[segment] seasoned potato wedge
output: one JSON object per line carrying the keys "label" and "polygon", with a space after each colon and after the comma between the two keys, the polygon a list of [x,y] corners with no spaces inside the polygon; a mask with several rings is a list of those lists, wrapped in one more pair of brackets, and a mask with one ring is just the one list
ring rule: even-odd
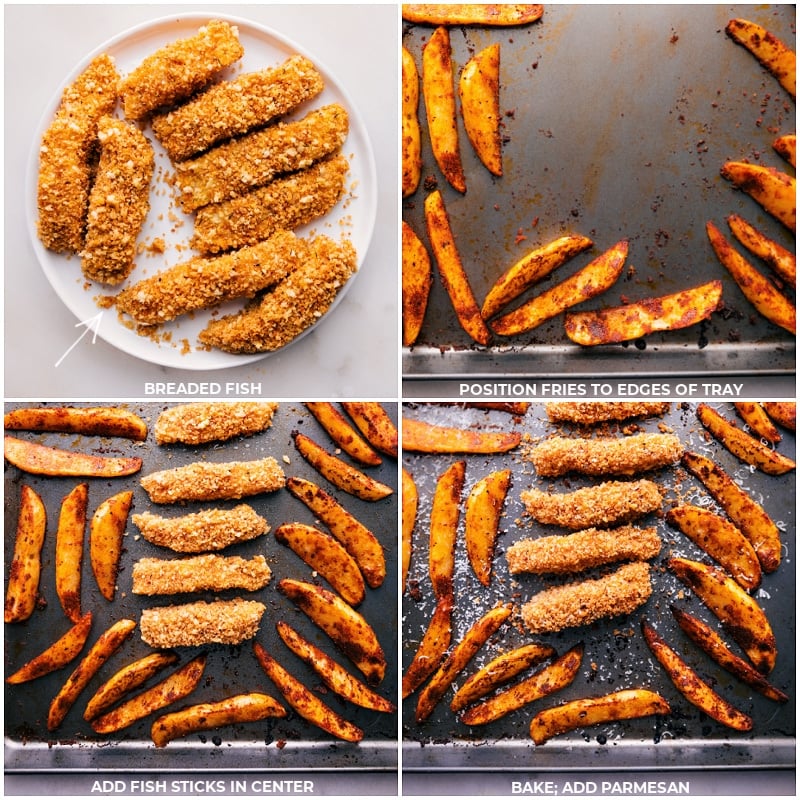
{"label": "seasoned potato wedge", "polygon": [[484,319],[488,319],[500,312],[504,307],[554,270],[576,255],[592,246],[592,239],[578,234],[567,234],[532,250],[514,264],[497,280],[488,293],[480,310]]}
{"label": "seasoned potato wedge", "polygon": [[652,626],[643,620],[641,626],[646,643],[656,658],[665,670],[679,692],[692,704],[717,721],[735,730],[748,731],[753,727],[752,719],[740,711],[719,695],[704,681],[696,673]]}
{"label": "seasoned potato wedge", "polygon": [[438,667],[445,655],[450,643],[452,634],[452,621],[453,599],[450,595],[439,599],[427,628],[411,662],[402,677],[402,695],[404,699],[411,695]]}
{"label": "seasoned potato wedge", "polygon": [[726,33],[735,41],[750,51],[755,57],[779,82],[794,98],[796,94],[796,57],[794,52],[773,34],[757,23],[744,19],[736,18],[730,20],[726,26]]}
{"label": "seasoned potato wedge", "polygon": [[459,460],[450,465],[437,479],[430,515],[429,543],[429,573],[434,595],[438,601],[443,598],[453,598],[454,590],[453,584],[455,559],[455,548],[460,510],[460,501],[465,478],[466,462]]}
{"label": "seasoned potato wedge", "polygon": [[343,401],[342,406],[354,422],[359,430],[371,445],[381,452],[394,458],[398,456],[398,446],[399,436],[396,426],[384,408],[379,402],[371,401]]}
{"label": "seasoned potato wedge", "polygon": [[147,434],[147,423],[137,415],[124,409],[112,407],[42,407],[40,408],[21,408],[12,410],[4,415],[4,427],[8,430],[44,431],[127,438],[137,441],[145,441]]}
{"label": "seasoned potato wedge", "polygon": [[765,262],[779,278],[792,286],[796,286],[796,255],[751,225],[739,215],[732,214],[727,219],[731,231],[737,240],[753,254]]}
{"label": "seasoned potato wedge", "polygon": [[619,690],[599,697],[583,698],[567,702],[558,706],[542,710],[535,715],[530,724],[530,735],[536,745],[541,745],[554,736],[576,729],[609,722],[645,717],[656,714],[662,715],[669,714],[671,710],[668,702],[658,694],[650,690],[637,688]]}
{"label": "seasoned potato wedge", "polygon": [[401,587],[405,592],[413,547],[413,532],[415,527],[419,498],[418,489],[411,473],[404,466],[401,473],[402,479],[402,504],[401,508],[402,522],[401,547]]}
{"label": "seasoned potato wedge", "polygon": [[503,505],[511,483],[511,469],[492,472],[474,485],[466,501],[465,520],[465,540],[467,555],[474,572],[480,583],[486,587],[490,584],[495,546]]}
{"label": "seasoned potato wedge", "polygon": [[777,651],[774,633],[762,608],[738,583],[717,568],[684,558],[674,557],[668,561],[668,566],[682,582],[689,586],[720,621],[746,653],[757,670],[766,675],[774,667]]}
{"label": "seasoned potato wedge", "polygon": [[418,337],[424,320],[433,279],[430,257],[425,246],[407,222],[402,220],[402,308],[403,346],[410,347],[415,343]]}
{"label": "seasoned potato wedge", "polygon": [[794,167],[796,167],[796,134],[786,134],[778,137],[773,141],[773,147],[778,154]]}
{"label": "seasoned potato wedge", "polygon": [[156,747],[163,747],[173,740],[194,732],[211,730],[225,726],[277,717],[281,718],[287,715],[286,709],[272,697],[263,693],[251,692],[228,697],[214,702],[196,704],[180,710],[163,715],[156,719],[151,726],[151,738]]}
{"label": "seasoned potato wedge", "polygon": [[35,490],[27,485],[22,485],[20,492],[20,500],[14,549],[11,561],[4,607],[4,622],[9,623],[22,622],[30,617],[35,609],[38,598],[41,569],[41,554],[46,532],[46,509],[41,498]]}
{"label": "seasoned potato wedge", "polygon": [[437,425],[414,419],[404,418],[402,422],[402,446],[405,451],[429,453],[483,453],[487,454],[507,452],[517,447],[521,441],[521,436],[518,432],[506,431],[480,431]]}
{"label": "seasoned potato wedge", "polygon": [[437,25],[466,25],[511,26],[528,24],[541,18],[544,9],[544,5],[500,4],[451,4],[402,4],[402,15],[405,20],[415,23]]}
{"label": "seasoned potato wedge", "polygon": [[776,402],[764,402],[763,406],[768,415],[779,425],[792,431],[796,431],[796,403],[793,401],[780,401]]}
{"label": "seasoned potato wedge", "polygon": [[730,161],[725,163],[721,169],[721,175],[750,196],[766,211],[777,219],[793,232],[796,230],[796,178],[772,167],[744,162]]}
{"label": "seasoned potato wedge", "polygon": [[459,80],[459,95],[465,128],[469,140],[479,159],[492,175],[499,176],[503,175],[500,127],[499,88],[500,80],[500,44],[495,42],[472,56],[463,68]]}
{"label": "seasoned potato wedge", "polygon": [[738,414],[753,433],[761,438],[773,443],[779,443],[782,437],[780,432],[764,409],[761,403],[740,401],[741,402],[734,402],[734,406]]}
{"label": "seasoned potato wedge", "polygon": [[7,435],[4,438],[4,457],[13,465],[26,472],[51,476],[95,477],[122,477],[136,473],[141,469],[142,459],[138,457],[107,457],[69,451],[51,447]]}
{"label": "seasoned potato wedge", "polygon": [[672,294],[602,310],[567,313],[565,323],[566,332],[571,340],[584,346],[615,343],[636,339],[653,332],[679,329],[693,325],[707,318],[717,309],[722,293],[722,283],[718,280],[714,280]]}
{"label": "seasoned potato wedge", "polygon": [[406,47],[401,47],[402,85],[401,143],[402,151],[402,196],[407,197],[415,193],[418,187],[421,175],[421,133],[418,113],[419,105],[419,74],[413,57]]}
{"label": "seasoned potato wedge", "polygon": [[381,457],[358,433],[339,410],[331,402],[306,402],[305,405],[314,417],[330,436],[334,443],[357,462],[369,466],[376,466],[382,463]]}
{"label": "seasoned potato wedge", "polygon": [[81,618],[81,576],[85,530],[87,517],[88,483],[79,483],[62,500],[56,537],[55,574],[56,592],[64,612],[74,624]]}
{"label": "seasoned potato wedge", "polygon": [[109,601],[114,600],[124,533],[133,499],[133,491],[127,490],[118,493],[102,502],[93,515],[90,525],[90,559],[93,572],[102,595]]}
{"label": "seasoned potato wedge", "polygon": [[622,271],[627,256],[628,244],[626,240],[622,240],[570,277],[538,295],[512,311],[498,318],[491,325],[495,332],[502,335],[513,335],[529,331],[569,308],[594,297],[606,291],[616,282]]}

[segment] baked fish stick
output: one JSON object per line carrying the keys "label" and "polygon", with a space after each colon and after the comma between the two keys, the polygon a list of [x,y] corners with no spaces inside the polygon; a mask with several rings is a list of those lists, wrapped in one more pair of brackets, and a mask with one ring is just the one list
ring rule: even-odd
{"label": "baked fish stick", "polygon": [[645,402],[629,401],[607,402],[592,402],[550,402],[545,405],[545,409],[548,419],[552,422],[565,422],[585,426],[590,426],[609,421],[622,421],[637,417],[661,416],[670,410],[670,402]]}
{"label": "baked fish stick", "polygon": [[151,596],[156,595],[237,589],[255,591],[267,585],[271,577],[271,571],[263,555],[257,555],[250,559],[234,556],[227,557],[215,554],[203,554],[178,559],[142,558],[134,563],[132,574],[132,590],[134,594]]}
{"label": "baked fish stick", "polygon": [[197,402],[183,404],[169,408],[159,414],[154,427],[154,433],[157,444],[181,443],[195,445],[228,440],[235,437],[252,435],[264,431],[270,427],[278,406],[277,402],[250,401],[221,402]]}

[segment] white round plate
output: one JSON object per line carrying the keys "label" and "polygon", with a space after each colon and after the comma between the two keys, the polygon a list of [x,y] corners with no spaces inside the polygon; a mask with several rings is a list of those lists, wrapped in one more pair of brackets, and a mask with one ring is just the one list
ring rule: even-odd
{"label": "white round plate", "polygon": [[[129,29],[96,49],[74,68],[52,99],[33,138],[26,183],[27,221],[35,252],[53,289],[81,323],[96,318],[100,310],[96,298],[115,294],[127,285],[189,258],[196,253],[188,249],[193,230],[193,216],[184,214],[173,200],[175,192],[167,185],[174,168],[147,125],[144,130],[155,151],[155,171],[150,197],[150,210],[138,240],[145,245],[127,282],[114,287],[88,282],[82,275],[79,257],[54,253],[44,248],[37,236],[38,145],[60,102],[64,87],[72,83],[96,55],[105,52],[114,57],[119,74],[126,74],[136,67],[145,57],[171,41],[193,35],[211,17],[189,13],[178,18],[161,18]],[[275,32],[253,22],[229,16],[213,14],[237,26],[245,56],[222,75],[228,77],[277,65],[293,54],[302,54],[312,60],[325,80],[324,92],[301,106],[291,117],[300,117],[313,108],[336,101],[348,110],[350,128],[342,152],[350,159],[345,195],[334,209],[324,217],[296,230],[297,235],[326,234],[336,239],[347,235],[357,251],[359,272],[373,233],[377,207],[377,186],[374,156],[365,126],[345,89],[315,56]],[[122,323],[113,307],[104,311],[95,334],[120,350],[154,364],[184,369],[211,370],[238,366],[267,357],[269,353],[239,356],[199,347],[197,336],[211,318],[212,311],[195,312],[162,327],[155,336],[144,336]],[[329,311],[293,342],[325,322],[357,278],[357,271],[341,290]],[[241,309],[244,301],[227,303],[216,310],[217,316]],[[165,251],[158,253],[146,247],[160,236],[166,243]]]}

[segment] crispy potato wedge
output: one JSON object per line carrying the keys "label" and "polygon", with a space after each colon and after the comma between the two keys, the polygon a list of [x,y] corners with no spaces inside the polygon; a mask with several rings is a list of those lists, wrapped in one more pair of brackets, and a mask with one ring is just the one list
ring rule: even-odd
{"label": "crispy potato wedge", "polygon": [[491,454],[507,452],[517,447],[521,441],[521,433],[509,431],[482,431],[437,425],[404,417],[402,421],[402,446],[404,451],[430,453],[478,453]]}
{"label": "crispy potato wedge", "polygon": [[207,659],[206,654],[200,654],[150,688],[129,699],[106,713],[93,719],[89,724],[96,733],[112,733],[123,729],[154,712],[188,696],[198,685],[203,675]]}
{"label": "crispy potato wedge", "polygon": [[713,559],[731,574],[734,579],[747,591],[752,591],[760,585],[762,574],[760,563],[752,544],[734,524],[709,509],[687,504],[671,508],[666,515],[666,521],[679,529]]}
{"label": "crispy potato wedge", "polygon": [[331,638],[334,643],[359,669],[365,676],[369,685],[375,685],[384,678],[386,667],[386,657],[374,631],[364,617],[337,595],[321,587],[302,581],[285,578],[278,583],[278,590],[295,604],[317,625]]}
{"label": "crispy potato wedge", "polygon": [[536,21],[543,16],[544,5],[500,4],[451,4],[402,4],[402,18],[413,23],[436,25],[475,25],[498,26],[515,26],[527,24]]}
{"label": "crispy potato wedge", "polygon": [[778,154],[794,167],[796,167],[796,134],[786,134],[778,137],[773,141],[773,147]]}
{"label": "crispy potato wedge", "polygon": [[709,317],[717,309],[722,293],[722,283],[718,279],[671,294],[602,310],[567,313],[565,321],[566,333],[571,340],[585,346],[616,343],[636,339],[653,332],[681,329],[695,324]]}
{"label": "crispy potato wedge", "polygon": [[497,333],[503,335],[512,335],[526,332],[533,329],[569,308],[594,297],[608,290],[617,280],[623,269],[628,250],[627,240],[622,240],[570,277],[529,300],[519,307],[495,320],[492,324],[492,329]]}
{"label": "crispy potato wedge", "polygon": [[796,403],[793,401],[781,401],[779,402],[764,402],[762,405],[769,416],[779,425],[792,431],[796,431]]}
{"label": "crispy potato wedge", "polygon": [[444,177],[452,187],[463,194],[466,190],[465,176],[461,159],[458,131],[452,57],[449,31],[447,27],[439,26],[430,37],[422,51],[422,90],[432,151],[435,159]]}
{"label": "crispy potato wedge", "polygon": [[702,403],[697,406],[696,411],[698,418],[703,425],[726,449],[741,460],[770,475],[782,475],[796,468],[796,464],[793,460],[777,452],[731,422],[709,405]]}
{"label": "crispy potato wedge", "polygon": [[511,604],[505,604],[492,609],[479,618],[456,644],[451,652],[435,673],[419,695],[416,710],[416,723],[421,723],[429,717],[435,707],[472,658],[491,636],[501,627],[511,614],[512,610]]}
{"label": "crispy potato wedge", "polygon": [[129,692],[138,687],[167,667],[176,664],[178,660],[177,653],[170,651],[157,651],[149,654],[127,665],[119,670],[99,687],[87,704],[83,715],[85,720],[89,721],[97,717],[121,699]]}
{"label": "crispy potato wedge", "polygon": [[519,647],[498,656],[470,676],[456,692],[450,704],[451,711],[459,712],[475,701],[485,696],[502,685],[507,683],[526,669],[553,657],[556,653],[552,646],[535,643],[531,643]]}
{"label": "crispy potato wedge", "polygon": [[796,286],[796,255],[751,225],[739,215],[732,214],[727,219],[731,231],[737,240],[753,254],[765,262],[779,278],[792,286]]}
{"label": "crispy potato wedge", "polygon": [[489,401],[487,402],[475,401],[473,402],[466,402],[461,404],[463,407],[502,411],[517,416],[522,416],[526,414],[530,406],[530,402],[495,402]]}
{"label": "crispy potato wedge", "polygon": [[56,537],[55,566],[55,574],[56,592],[64,612],[69,620],[75,623],[81,618],[81,578],[85,531],[87,518],[88,484],[80,483],[72,489],[62,501]]}
{"label": "crispy potato wedge", "polygon": [[776,444],[780,441],[782,437],[780,432],[764,409],[761,403],[740,401],[741,402],[734,402],[734,407],[741,418],[754,434],[765,440]]}
{"label": "crispy potato wedge", "polygon": [[380,403],[373,401],[343,401],[342,406],[354,422],[359,430],[371,445],[381,452],[394,458],[398,455],[399,434],[394,422]]}
{"label": "crispy potato wedge", "polygon": [[592,239],[578,234],[569,234],[558,238],[529,252],[508,269],[493,285],[483,302],[481,313],[484,319],[488,319],[496,315],[507,305],[544,277],[576,255],[592,246]]}
{"label": "crispy potato wedge", "polygon": [[340,739],[352,742],[362,741],[364,734],[362,730],[341,716],[328,706],[283,667],[258,643],[254,642],[253,647],[256,658],[264,671],[277,687],[290,706],[302,717],[312,724]]}
{"label": "crispy potato wedge", "polygon": [[682,457],[682,463],[693,475],[699,479],[737,527],[742,531],[752,544],[758,556],[763,571],[769,573],[774,572],[780,564],[782,552],[780,531],[761,505],[740,488],[724,470],[708,458],[687,450]]}
{"label": "crispy potato wedge", "polygon": [[109,601],[114,600],[124,533],[133,499],[133,491],[125,490],[105,500],[99,505],[92,518],[90,525],[90,559],[93,572],[100,592]]}
{"label": "crispy potato wedge", "polygon": [[732,39],[746,48],[779,82],[794,98],[796,94],[796,56],[794,52],[773,34],[757,23],[745,19],[737,18],[729,21],[725,28],[726,32]]}
{"label": "crispy potato wedge", "polygon": [[285,622],[279,621],[276,626],[281,639],[291,651],[310,666],[330,689],[341,697],[361,707],[386,713],[392,713],[395,709],[395,704],[378,694],[345,669],[323,651],[300,634]]}
{"label": "crispy potato wedge", "polygon": [[410,347],[415,343],[418,337],[424,320],[433,279],[430,257],[425,246],[407,222],[402,220],[402,308],[403,346]]}
{"label": "crispy potato wedge", "polygon": [[439,599],[424,635],[411,661],[402,678],[402,694],[403,700],[411,695],[438,667],[445,655],[450,643],[452,634],[452,621],[453,599],[450,595]]}
{"label": "crispy potato wedge", "polygon": [[438,478],[431,507],[429,529],[429,574],[435,598],[439,600],[443,598],[453,598],[454,588],[455,545],[457,536],[461,496],[465,479],[466,461],[460,460],[450,465]]}
{"label": "crispy potato wedge", "polygon": [[28,473],[53,476],[94,477],[122,477],[136,473],[141,469],[143,459],[136,457],[107,457],[69,451],[51,447],[7,435],[4,438],[4,456],[11,464]]}
{"label": "crispy potato wedge", "polygon": [[735,581],[719,569],[685,558],[675,557],[668,560],[668,566],[682,582],[691,588],[731,634],[734,639],[743,649],[759,672],[766,674],[773,669],[777,654],[774,634],[764,611],[752,597]]}
{"label": "crispy potato wedge", "polygon": [[402,197],[412,196],[417,189],[421,176],[421,133],[418,113],[419,105],[419,75],[414,58],[406,48],[402,47],[401,75],[402,99],[401,127],[402,167]]}
{"label": "crispy potato wedge", "polygon": [[405,592],[413,548],[413,532],[415,527],[419,500],[418,489],[411,473],[404,466],[401,472],[402,486],[402,501],[401,510],[402,522],[401,545],[401,587]]}
{"label": "crispy potato wedge", "polygon": [[754,199],[766,212],[772,215],[792,231],[796,231],[796,178],[772,167],[744,162],[730,161],[725,163],[721,169],[721,175]]}
{"label": "crispy potato wedge", "polygon": [[500,44],[495,42],[480,51],[470,58],[462,70],[459,80],[458,88],[462,114],[467,135],[472,146],[479,159],[491,174],[499,177],[503,175],[500,127],[499,90],[500,82]]}
{"label": "crispy potato wedge", "polygon": [[111,625],[91,647],[65,682],[50,704],[47,723],[48,731],[54,731],[59,727],[82,691],[98,671],[130,636],[136,626],[136,622],[129,619],[121,619]]}
{"label": "crispy potato wedge", "polygon": [[490,723],[536,700],[559,691],[569,685],[574,679],[581,665],[584,649],[583,644],[578,644],[548,665],[539,670],[531,676],[516,683],[479,704],[468,708],[461,716],[461,721],[468,725],[478,725]]}
{"label": "crispy potato wedge", "polygon": [[777,702],[786,702],[790,699],[785,693],[768,682],[763,675],[753,668],[749,663],[732,652],[721,636],[702,620],[674,606],[670,606],[671,612],[686,635],[717,663],[729,672],[763,695]]}
{"label": "crispy potato wedge", "polygon": [[382,463],[381,457],[358,433],[339,410],[331,402],[305,402],[305,406],[330,436],[334,443],[357,462],[369,466],[376,466]]}
{"label": "crispy potato wedge", "polygon": [[286,488],[306,505],[328,528],[332,534],[355,560],[361,571],[367,584],[372,588],[376,588],[382,584],[386,574],[386,562],[383,547],[375,535],[352,515],[329,494],[312,482],[298,477],[289,477],[286,483]]}
{"label": "crispy potato wedge", "polygon": [[173,740],[198,731],[206,731],[230,725],[263,720],[276,717],[281,718],[287,715],[286,709],[271,696],[256,692],[250,692],[229,697],[213,702],[196,704],[180,710],[162,715],[154,721],[151,727],[151,738],[156,747],[163,747]]}
{"label": "crispy potato wedge", "polygon": [[16,623],[29,619],[35,609],[38,598],[41,569],[41,554],[45,537],[47,516],[46,509],[38,493],[28,485],[22,485],[20,492],[20,499],[14,548],[10,567],[4,607],[4,622],[9,623]]}
{"label": "crispy potato wedge", "polygon": [[93,617],[92,612],[87,612],[62,636],[44,651],[26,663],[6,679],[6,683],[15,684],[30,681],[60,669],[77,657],[82,649],[88,637],[91,627]]}
{"label": "crispy potato wedge", "polygon": [[641,718],[657,714],[662,715],[669,714],[671,710],[668,702],[657,693],[646,689],[637,688],[619,690],[599,697],[583,698],[567,702],[558,706],[542,710],[535,715],[530,724],[530,735],[536,745],[541,745],[555,736],[576,729],[614,721]]}
{"label": "crispy potato wedge", "polygon": [[478,481],[473,487],[467,499],[465,509],[465,540],[467,555],[473,570],[480,583],[486,587],[490,584],[495,546],[503,505],[511,483],[511,469],[506,469],[493,472]]}
{"label": "crispy potato wedge", "polygon": [[710,220],[706,225],[707,234],[716,255],[720,262],[729,272],[745,296],[760,314],[773,323],[793,334],[796,330],[796,309],[789,299],[776,289],[773,283],[756,270],[727,240]]}
{"label": "crispy potato wedge", "polygon": [[435,190],[426,196],[424,208],[427,230],[440,276],[461,326],[474,341],[485,346],[489,344],[491,335],[482,316],[460,258],[446,208],[440,190]]}
{"label": "crispy potato wedge", "polygon": [[91,407],[85,408],[65,407],[15,408],[4,415],[4,427],[8,430],[23,430],[49,432],[57,432],[125,438],[143,442],[147,435],[147,423],[137,415],[124,409],[112,407]]}
{"label": "crispy potato wedge", "polygon": [[740,711],[719,695],[691,668],[653,627],[643,620],[641,624],[642,633],[650,650],[665,670],[678,691],[693,705],[722,724],[739,731],[748,731],[752,729],[753,723],[752,719]]}
{"label": "crispy potato wedge", "polygon": [[317,573],[321,575],[350,605],[355,606],[361,603],[365,596],[365,582],[356,562],[334,537],[312,526],[301,523],[283,523],[274,532],[275,540],[287,546]]}
{"label": "crispy potato wedge", "polygon": [[335,456],[329,453],[325,449],[308,437],[298,432],[293,432],[292,437],[299,452],[319,473],[340,489],[363,500],[373,502],[383,499],[393,493],[393,489],[369,476]]}

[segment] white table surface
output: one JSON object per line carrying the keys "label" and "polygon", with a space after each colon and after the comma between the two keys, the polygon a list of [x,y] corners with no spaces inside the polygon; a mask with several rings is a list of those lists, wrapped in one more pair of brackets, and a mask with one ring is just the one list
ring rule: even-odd
{"label": "white table surface", "polygon": [[[263,398],[396,398],[398,393],[399,331],[398,232],[398,71],[399,28],[396,5],[115,5],[5,5],[5,76],[4,397],[20,400],[144,398],[147,382],[242,382],[259,385]],[[86,55],[130,26],[173,14],[216,11],[264,25],[304,48],[332,73],[349,94],[364,121],[372,143],[379,180],[377,220],[372,241],[358,278],[335,310],[316,330],[284,350],[248,365],[213,372],[181,370],[154,365],[120,351],[97,338],[93,344],[86,335],[62,361],[64,354],[83,329],[52,289],[40,267],[31,244],[22,200],[26,166],[43,110],[64,79]]]}

